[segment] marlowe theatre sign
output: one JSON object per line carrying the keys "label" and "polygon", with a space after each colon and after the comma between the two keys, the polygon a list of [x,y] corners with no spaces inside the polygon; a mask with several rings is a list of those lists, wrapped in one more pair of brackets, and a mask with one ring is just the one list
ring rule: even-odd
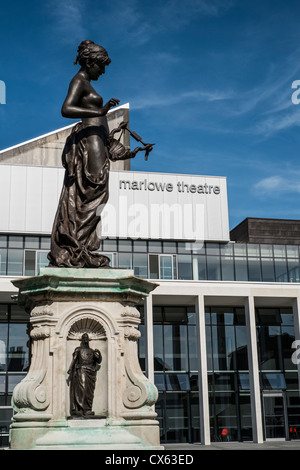
{"label": "marlowe theatre sign", "polygon": [[175,240],[218,241],[229,241],[229,231],[226,178],[221,177],[150,173],[123,171],[110,171],[110,195],[109,200],[102,213],[102,237],[108,237]]}

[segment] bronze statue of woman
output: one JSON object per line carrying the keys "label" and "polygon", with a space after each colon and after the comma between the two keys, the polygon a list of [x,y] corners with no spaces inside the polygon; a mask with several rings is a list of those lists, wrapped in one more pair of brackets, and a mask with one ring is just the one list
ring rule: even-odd
{"label": "bronze statue of woman", "polygon": [[111,108],[119,104],[119,99],[111,98],[104,106],[102,97],[96,92],[91,83],[105,73],[105,69],[111,61],[106,50],[92,41],[87,40],[82,42],[79,46],[75,64],[79,63],[81,68],[71,81],[67,96],[62,107],[62,116],[69,118],[80,118],[80,122],[74,126],[71,134],[67,139],[62,156],[62,162],[65,169],[64,182],[53,226],[51,238],[51,248],[48,257],[50,262],[49,266],[64,267],[107,267],[110,259],[96,251],[100,248],[99,224],[101,219],[101,213],[108,200],[109,194],[108,190],[110,161],[121,160],[132,158],[141,150],[148,152],[152,150],[150,143],[130,151],[113,137],[115,132],[126,128],[126,122],[109,134],[106,114]]}

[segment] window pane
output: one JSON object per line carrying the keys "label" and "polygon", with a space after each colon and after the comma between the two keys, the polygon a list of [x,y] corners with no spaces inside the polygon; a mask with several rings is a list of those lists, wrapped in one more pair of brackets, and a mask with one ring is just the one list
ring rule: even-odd
{"label": "window pane", "polygon": [[272,245],[262,244],[260,245],[261,249],[261,256],[267,258],[273,257],[273,247]]}
{"label": "window pane", "polygon": [[30,237],[26,236],[25,239],[25,249],[39,249],[39,237]]}
{"label": "window pane", "polygon": [[5,277],[6,273],[7,255],[7,250],[2,248],[1,250],[0,248],[0,275],[4,275]]}
{"label": "window pane", "polygon": [[21,236],[9,236],[9,242],[8,244],[9,248],[23,248],[23,237]]}
{"label": "window pane", "polygon": [[206,256],[204,255],[193,255],[193,261],[192,259],[193,267],[193,279],[196,280],[207,280],[206,258]]}
{"label": "window pane", "polygon": [[273,259],[264,258],[263,257],[261,261],[262,265],[262,280],[265,282],[274,282],[275,280],[274,266]]}
{"label": "window pane", "polygon": [[153,322],[160,323],[164,320],[163,319],[162,309],[163,308],[154,306],[153,309]]}
{"label": "window pane", "polygon": [[8,322],[8,305],[6,304],[0,304],[0,322]]}
{"label": "window pane", "polygon": [[235,243],[234,246],[234,252],[235,256],[239,256],[246,257],[247,255],[247,245],[245,244]]}
{"label": "window pane", "polygon": [[132,244],[131,240],[125,240],[119,239],[119,251],[132,252]]}
{"label": "window pane", "polygon": [[145,241],[135,240],[137,241],[133,241],[133,251],[140,252],[142,252],[146,253],[147,251],[147,242]]}
{"label": "window pane", "polygon": [[206,251],[207,255],[214,255],[219,256],[220,252],[220,245],[216,243],[206,243]]}
{"label": "window pane", "polygon": [[165,366],[166,370],[183,371],[188,371],[188,364],[187,357],[188,359],[187,342],[187,327],[184,325],[164,325],[164,338]]}
{"label": "window pane", "polygon": [[258,282],[262,281],[261,280],[261,277],[260,260],[258,257],[257,259],[253,258],[254,259],[249,258],[248,260],[249,272],[249,281]]}
{"label": "window pane", "polygon": [[275,271],[276,281],[279,282],[288,282],[287,267],[286,260],[284,259],[275,259]]}
{"label": "window pane", "polygon": [[28,344],[28,337],[26,332],[27,330],[27,324],[10,324],[9,331],[9,339],[8,362],[8,371],[25,371],[28,367],[29,363]]}
{"label": "window pane", "polygon": [[134,272],[135,276],[142,278],[147,278],[148,276],[148,258],[147,254],[143,254],[135,253],[133,255],[133,262]]}
{"label": "window pane", "polygon": [[283,258],[286,256],[285,246],[283,245],[274,245],[274,257]]}
{"label": "window pane", "polygon": [[227,243],[229,244],[221,245],[220,250],[221,248],[221,256],[227,256],[231,257],[233,256],[234,248],[234,244],[232,243]]}
{"label": "window pane", "polygon": [[154,349],[154,370],[157,371],[163,371],[164,369],[163,345],[163,329],[162,325],[155,325],[154,323],[153,327]]}
{"label": "window pane", "polygon": [[187,319],[186,308],[184,307],[165,307],[164,310],[165,316],[165,320],[166,322],[170,322],[187,323]]}
{"label": "window pane", "polygon": [[161,255],[160,258],[160,278],[163,279],[172,279],[173,275],[172,264],[172,257],[170,256],[165,256]]}
{"label": "window pane", "polygon": [[162,253],[162,245],[160,241],[149,241],[148,244],[148,248],[150,253]]}
{"label": "window pane", "polygon": [[0,248],[7,248],[7,236],[0,235]]}
{"label": "window pane", "polygon": [[215,371],[228,370],[234,370],[234,353],[236,349],[235,341],[234,328],[233,326],[223,326],[220,325],[212,327],[213,350],[214,368]]}
{"label": "window pane", "polygon": [[24,274],[26,276],[34,276],[36,273],[36,252],[34,251],[25,251]]}
{"label": "window pane", "polygon": [[260,352],[259,356],[260,366],[261,370],[283,370],[282,356],[282,352],[280,332],[280,326],[270,326],[268,327],[259,327],[258,336],[259,352]]}
{"label": "window pane", "polygon": [[[6,409],[8,408],[1,409],[0,407],[0,430],[1,434],[5,434],[9,433],[12,420],[13,412],[12,408]],[[1,444],[7,446],[8,442],[6,445],[5,443],[6,441],[4,436],[1,436],[0,440]]]}
{"label": "window pane", "polygon": [[188,442],[188,402],[186,393],[166,393],[166,418],[167,440],[170,442]]}
{"label": "window pane", "polygon": [[9,374],[8,377],[8,393],[12,393],[15,387],[25,376],[24,374]]}
{"label": "window pane", "polygon": [[281,373],[263,373],[261,379],[262,377],[262,385],[264,389],[278,389],[276,390],[282,389],[286,389],[286,385],[284,375]]}
{"label": "window pane", "polygon": [[118,263],[118,267],[121,268],[128,269],[132,269],[132,254],[130,253],[119,253],[118,256],[119,261]]}
{"label": "window pane", "polygon": [[236,348],[235,352],[236,360],[236,366],[237,370],[248,370],[248,361],[247,338],[246,327],[244,326],[237,326],[235,327],[236,335]]}
{"label": "window pane", "polygon": [[178,279],[187,280],[191,280],[192,278],[192,259],[191,255],[186,255],[180,254],[182,255],[178,255]]}
{"label": "window pane", "polygon": [[150,253],[149,258],[149,268],[150,274],[149,272],[150,278],[151,279],[158,279],[159,277],[159,262],[158,264],[159,259],[159,255],[151,255]]}
{"label": "window pane", "polygon": [[167,390],[170,391],[189,391],[190,389],[190,384],[189,375],[187,374],[166,374],[166,380]]}
{"label": "window pane", "polygon": [[103,246],[102,248],[104,252],[105,251],[110,252],[117,251],[117,241],[114,239],[104,239],[102,240]]}
{"label": "window pane", "polygon": [[23,274],[23,250],[12,249],[8,249],[8,261],[7,274],[11,276],[22,276]]}
{"label": "window pane", "polygon": [[178,249],[178,253],[185,254],[190,253],[191,249],[191,245],[190,243],[182,242],[178,242],[177,245]]}
{"label": "window pane", "polygon": [[6,370],[7,366],[7,346],[8,336],[7,338],[8,332],[8,324],[3,324],[2,322],[0,329],[0,371],[2,371]]}
{"label": "window pane", "polygon": [[197,371],[198,369],[198,356],[197,341],[197,337],[196,326],[192,325],[188,327],[189,347],[189,365],[190,371]]}
{"label": "window pane", "polygon": [[145,328],[143,324],[140,324],[139,326],[139,330],[141,334],[141,335],[138,342],[138,355],[141,368],[144,372],[145,368],[145,361],[146,353],[145,334]]}
{"label": "window pane", "polygon": [[234,279],[234,261],[232,256],[227,256],[225,257],[221,257],[222,281],[223,280],[233,281]]}
{"label": "window pane", "polygon": [[6,375],[4,375],[0,374],[0,394],[5,394],[6,392]]}
{"label": "window pane", "polygon": [[164,374],[154,374],[154,382],[156,386],[159,391],[163,391],[166,390]]}
{"label": "window pane", "polygon": [[298,246],[288,245],[286,246],[287,252],[287,257],[290,258],[297,258],[299,257],[299,253],[298,251],[299,247]]}
{"label": "window pane", "polygon": [[41,268],[46,267],[49,265],[49,261],[47,257],[48,252],[44,252],[40,251],[41,252],[37,252],[37,274],[39,274]]}
{"label": "window pane", "polygon": [[292,259],[288,259],[288,270],[289,282],[300,282],[300,276],[299,261],[297,260]]}
{"label": "window pane", "polygon": [[40,242],[40,247],[42,250],[46,250],[50,249],[50,244],[51,240],[50,237],[41,237]]}
{"label": "window pane", "polygon": [[215,393],[215,412],[218,419],[216,424],[217,426],[216,433],[217,431],[217,439],[221,441],[238,441],[237,430],[237,417],[236,394],[233,392],[223,392],[221,393]]}
{"label": "window pane", "polygon": [[207,270],[208,280],[221,280],[221,274],[220,257],[218,256],[207,256]]}
{"label": "window pane", "polygon": [[239,258],[235,258],[235,265],[236,281],[248,281],[248,271],[247,258],[245,257],[237,257]]}
{"label": "window pane", "polygon": [[290,370],[295,370],[297,369],[297,365],[292,362],[292,353],[294,352],[294,348],[292,348],[292,343],[293,343],[295,339],[295,335],[294,328],[293,326],[284,326],[281,328],[282,336],[282,351],[283,355],[284,369],[285,371]]}
{"label": "window pane", "polygon": [[257,257],[261,256],[260,255],[260,248],[258,244],[248,244],[247,247],[248,252],[248,256]]}
{"label": "window pane", "polygon": [[30,320],[29,319],[30,315],[21,307],[17,305],[12,304],[11,307],[11,312],[10,319],[11,317],[11,322],[26,323]]}
{"label": "window pane", "polygon": [[170,253],[175,254],[176,252],[176,242],[172,242],[164,241],[163,244],[163,253]]}

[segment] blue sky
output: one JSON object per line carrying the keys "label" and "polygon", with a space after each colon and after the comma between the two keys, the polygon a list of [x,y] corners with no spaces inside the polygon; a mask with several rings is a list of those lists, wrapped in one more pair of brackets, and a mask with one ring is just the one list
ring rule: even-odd
{"label": "blue sky", "polygon": [[112,60],[104,76],[92,83],[105,100],[114,97],[119,98],[122,104],[130,102],[130,127],[147,141],[157,143],[147,163],[141,153],[132,163],[132,170],[142,171],[227,176],[230,229],[247,217],[258,217],[300,219],[300,105],[292,103],[293,82],[300,79],[300,0],[63,0],[15,0],[1,5],[0,26],[0,79],[6,83],[6,104],[0,104],[0,150],[68,125],[73,121],[61,118],[60,111],[70,80],[79,68],[73,64],[79,42],[89,38],[107,49]]}

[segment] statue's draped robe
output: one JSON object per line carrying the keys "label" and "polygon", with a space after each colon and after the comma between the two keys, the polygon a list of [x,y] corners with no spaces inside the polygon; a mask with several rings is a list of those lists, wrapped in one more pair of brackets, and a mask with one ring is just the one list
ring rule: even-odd
{"label": "statue's draped robe", "polygon": [[73,356],[72,367],[70,379],[71,379],[70,392],[70,407],[71,415],[83,415],[87,413],[92,413],[92,407],[96,382],[97,364],[101,362],[101,359],[97,357],[92,349],[79,347],[74,350]]}
{"label": "statue's draped robe", "polygon": [[110,263],[108,258],[96,252],[100,247],[100,230],[101,213],[109,198],[109,172],[110,166],[109,153],[105,147],[105,141],[109,132],[105,126],[95,127],[95,131],[103,140],[103,148],[106,153],[105,162],[98,175],[92,175],[88,170],[87,134],[93,132],[93,126],[86,126],[81,122],[76,124],[66,142],[62,157],[62,163],[65,169],[65,174],[63,186],[52,230],[51,241],[51,250],[48,256],[50,266],[65,267],[97,267],[106,266]]}

